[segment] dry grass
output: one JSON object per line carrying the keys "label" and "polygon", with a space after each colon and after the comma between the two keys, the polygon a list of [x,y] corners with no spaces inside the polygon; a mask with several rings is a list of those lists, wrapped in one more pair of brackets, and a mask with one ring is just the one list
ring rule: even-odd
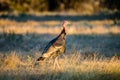
{"label": "dry grass", "polygon": [[[46,34],[45,33],[53,34],[57,34],[59,33],[61,28],[60,27],[62,22],[58,21],[49,21],[39,22],[35,21],[19,22],[7,20],[0,20],[0,24],[1,24],[0,28],[0,32],[7,32],[5,33],[15,32],[17,34],[26,34],[26,32],[29,33]],[[67,28],[67,33],[70,34],[110,34],[108,33],[116,34],[120,34],[120,28],[118,24],[118,26],[116,25],[112,25],[114,24],[112,20],[104,20],[100,21],[91,21],[71,22],[72,24],[68,26],[71,26]]]}
{"label": "dry grass", "polygon": [[78,52],[74,52],[73,54],[68,55],[67,56],[59,59],[59,63],[61,67],[60,69],[56,67],[57,68],[53,68],[53,64],[51,63],[44,63],[37,65],[34,67],[32,66],[34,62],[35,58],[35,56],[33,57],[32,55],[31,57],[26,55],[26,59],[25,56],[20,55],[16,54],[18,53],[12,52],[4,58],[4,62],[0,67],[0,79],[3,80],[40,80],[58,80],[56,79],[63,80],[119,80],[120,78],[120,62],[117,56],[115,58],[115,56],[111,58],[99,57],[95,54],[93,54],[95,55],[90,57],[84,58],[82,57],[85,57]]}
{"label": "dry grass", "polygon": [[[2,18],[4,19],[0,19],[0,80],[120,80],[120,61],[119,57],[120,51],[120,28],[119,23],[115,25],[113,20],[95,20],[89,21],[85,20],[79,21],[71,21],[72,24],[67,27],[67,48],[66,57],[62,57],[59,59],[59,63],[61,66],[60,70],[59,68],[54,69],[52,63],[44,62],[46,63],[40,63],[39,65],[33,66],[35,64],[35,60],[39,57],[46,44],[52,39],[60,32],[61,28],[61,21],[50,20],[50,21],[29,20],[30,18],[26,21],[18,21],[10,18],[6,19]],[[28,17],[23,16],[21,19],[25,20],[24,19],[23,17],[27,18],[33,16],[29,16],[25,15]],[[42,14],[40,15],[44,16],[47,14]],[[60,18],[60,16],[56,16],[56,18]],[[54,14],[50,16],[53,16],[57,14]],[[109,56],[105,57],[101,55]],[[98,54],[93,54],[93,53],[97,53]],[[35,16],[34,15],[33,20]]]}

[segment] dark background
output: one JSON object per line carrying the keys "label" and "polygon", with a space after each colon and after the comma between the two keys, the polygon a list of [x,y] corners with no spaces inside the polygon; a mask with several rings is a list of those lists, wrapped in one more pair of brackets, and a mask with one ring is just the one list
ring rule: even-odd
{"label": "dark background", "polygon": [[0,0],[0,12],[6,11],[10,12],[14,11],[23,12],[35,11],[39,12],[44,11],[62,11],[69,10],[67,11],[71,10],[76,11],[78,12],[87,10],[93,13],[96,12],[107,9],[108,10],[115,10],[119,11],[120,9],[120,1],[118,0]]}

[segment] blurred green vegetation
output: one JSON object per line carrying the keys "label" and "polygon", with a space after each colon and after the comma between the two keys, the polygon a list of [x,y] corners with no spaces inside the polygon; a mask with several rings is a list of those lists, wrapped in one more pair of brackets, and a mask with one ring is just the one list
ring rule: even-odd
{"label": "blurred green vegetation", "polygon": [[68,11],[70,10],[80,12],[82,11],[89,12],[93,13],[99,11],[103,9],[118,10],[120,10],[119,4],[120,6],[120,1],[118,0],[0,0],[0,12],[6,11],[11,12],[15,11],[22,12],[27,12],[34,11],[32,12],[37,11],[37,12],[46,11]]}

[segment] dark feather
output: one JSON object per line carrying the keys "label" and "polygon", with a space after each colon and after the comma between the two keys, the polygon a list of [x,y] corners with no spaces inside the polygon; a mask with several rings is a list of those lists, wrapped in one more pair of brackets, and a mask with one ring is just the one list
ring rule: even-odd
{"label": "dark feather", "polygon": [[64,28],[59,35],[48,43],[48,44],[43,51],[42,56],[43,57],[40,57],[36,60],[38,61],[42,60],[41,61],[45,59],[46,58],[48,58],[54,56],[58,56],[60,54],[64,53],[66,48],[66,33]]}
{"label": "dark feather", "polygon": [[46,58],[44,57],[40,57],[36,60],[38,61],[42,61]]}

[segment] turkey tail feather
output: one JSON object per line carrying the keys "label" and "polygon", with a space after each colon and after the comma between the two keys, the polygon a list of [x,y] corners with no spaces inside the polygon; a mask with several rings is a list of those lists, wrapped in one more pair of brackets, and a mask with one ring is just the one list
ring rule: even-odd
{"label": "turkey tail feather", "polygon": [[40,57],[36,60],[38,61],[42,61],[46,58],[44,57]]}

